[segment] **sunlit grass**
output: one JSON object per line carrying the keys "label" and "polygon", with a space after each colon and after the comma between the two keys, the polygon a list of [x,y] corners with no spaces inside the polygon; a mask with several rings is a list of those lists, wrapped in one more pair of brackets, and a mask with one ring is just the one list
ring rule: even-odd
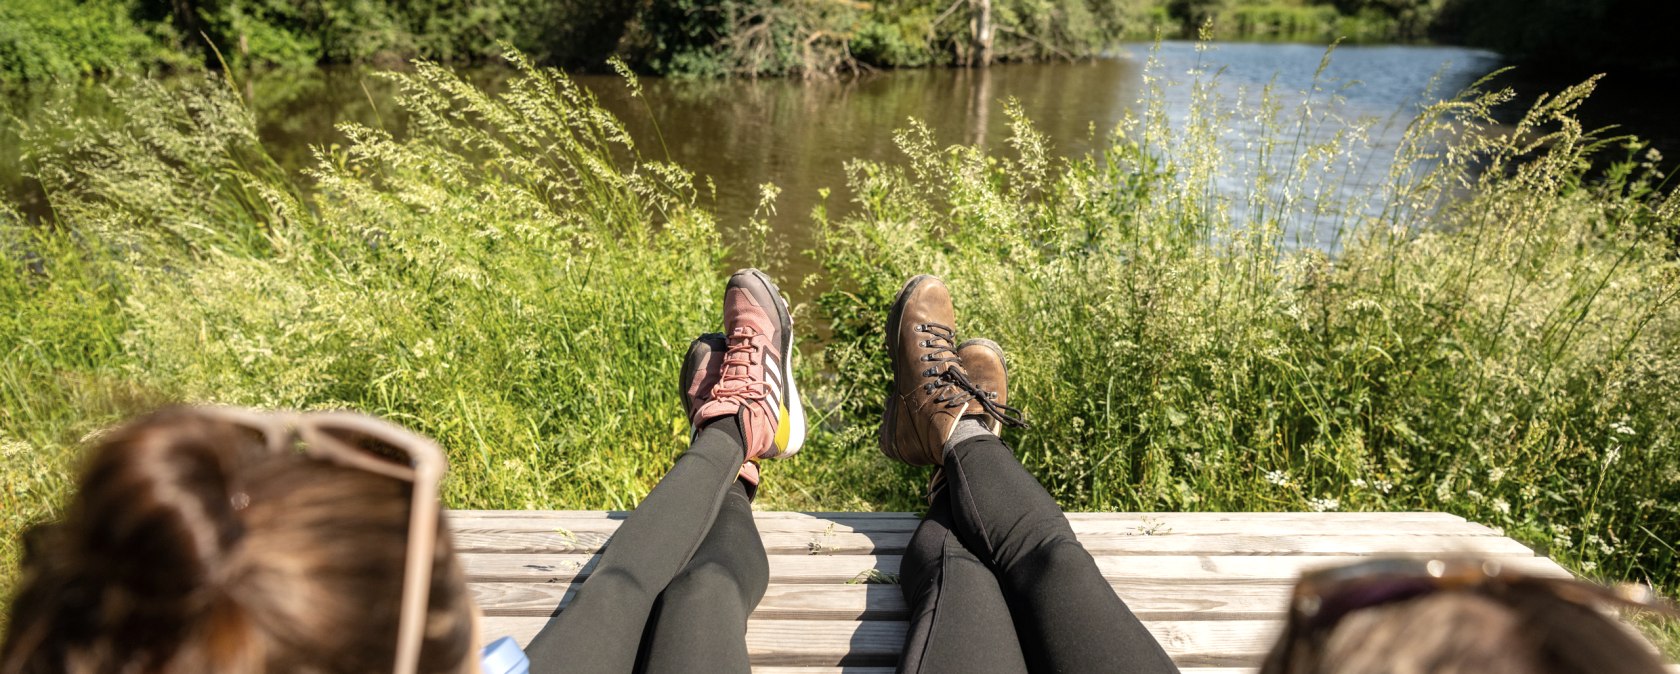
{"label": "sunlit grass", "polygon": [[[917,124],[899,134],[903,161],[847,166],[858,212],[837,221],[818,214],[821,301],[797,308],[800,324],[831,323],[834,333],[801,368],[819,426],[801,457],[767,466],[762,508],[917,510],[926,473],[890,464],[873,446],[886,376],[880,324],[894,291],[912,273],[935,272],[951,281],[965,333],[999,340],[1011,356],[1012,396],[1035,426],[1010,437],[1025,462],[1067,508],[1133,510],[1447,510],[1498,527],[1580,572],[1611,580],[1648,580],[1672,592],[1680,523],[1680,270],[1674,260],[1680,205],[1654,190],[1658,177],[1636,152],[1598,181],[1585,177],[1591,158],[1628,151],[1582,130],[1570,114],[1590,85],[1548,100],[1514,128],[1491,121],[1501,92],[1472,92],[1421,111],[1386,179],[1368,191],[1344,188],[1370,154],[1359,120],[1334,120],[1334,97],[1315,90],[1297,107],[1266,91],[1248,103],[1218,99],[1212,73],[1195,74],[1187,117],[1165,115],[1166,85],[1152,76],[1146,106],[1097,155],[1061,161],[1019,113],[1008,152],[938,147]],[[51,196],[53,223],[37,228],[0,209],[0,301],[0,427],[0,583],[13,583],[20,531],[62,504],[81,441],[124,415],[168,401],[369,410],[436,436],[451,454],[450,506],[487,508],[631,508],[663,474],[688,437],[675,389],[676,363],[692,335],[716,328],[723,243],[682,168],[643,160],[620,124],[560,74],[530,69],[493,97],[436,66],[393,77],[410,121],[404,137],[356,125],[303,176],[280,171],[256,139],[250,114],[220,80],[123,87],[120,119],[46,115],[25,133],[31,165]],[[761,236],[736,247],[750,258],[773,254]],[[1240,125],[1249,145],[1239,152],[1227,140]]]}

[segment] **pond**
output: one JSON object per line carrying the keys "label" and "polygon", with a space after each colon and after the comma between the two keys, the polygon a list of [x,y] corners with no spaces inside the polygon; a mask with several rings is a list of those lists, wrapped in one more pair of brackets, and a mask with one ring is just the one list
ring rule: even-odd
{"label": "pond", "polygon": [[[793,253],[778,272],[791,279],[813,269],[811,261],[798,253],[811,245],[811,212],[826,187],[831,215],[848,211],[844,164],[851,159],[898,160],[892,133],[914,118],[924,121],[942,144],[976,144],[1004,153],[1009,129],[1003,101],[1015,98],[1060,155],[1079,156],[1099,145],[1146,92],[1146,70],[1164,83],[1166,115],[1181,118],[1190,103],[1182,85],[1194,68],[1217,74],[1215,92],[1224,97],[1252,99],[1269,84],[1287,110],[1316,82],[1339,97],[1338,119],[1376,119],[1370,131],[1370,165],[1359,172],[1373,181],[1387,174],[1386,158],[1421,105],[1452,94],[1502,66],[1497,54],[1465,48],[1421,46],[1344,46],[1336,49],[1326,70],[1315,75],[1326,50],[1321,45],[1221,43],[1199,50],[1192,42],[1122,45],[1105,58],[1082,62],[1005,65],[981,70],[939,69],[886,72],[850,80],[809,82],[790,80],[685,81],[644,78],[645,102],[630,98],[625,82],[612,75],[577,75],[629,127],[645,157],[670,159],[715,183],[715,210],[726,240],[737,235],[758,207],[762,184],[775,183],[782,191],[767,219],[778,244]],[[245,88],[258,114],[264,141],[282,164],[296,169],[312,162],[309,147],[342,141],[333,124],[346,120],[400,128],[389,83],[358,70],[342,68],[260,75]],[[1500,83],[1517,87],[1523,102],[1568,82],[1505,77]],[[1648,106],[1617,104],[1617,115],[1657,117],[1664,104],[1654,100]],[[15,153],[0,152],[0,177],[17,194]],[[468,76],[493,90],[507,72],[480,68]]]}

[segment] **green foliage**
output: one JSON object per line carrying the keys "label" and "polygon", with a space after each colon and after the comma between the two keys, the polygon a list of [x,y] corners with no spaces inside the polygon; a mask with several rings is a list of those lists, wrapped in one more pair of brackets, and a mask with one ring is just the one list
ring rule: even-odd
{"label": "green foliage", "polygon": [[708,76],[721,74],[825,76],[868,68],[971,64],[978,62],[975,22],[985,4],[991,9],[994,59],[1004,61],[1091,56],[1119,41],[1128,31],[1143,32],[1144,0],[955,0],[887,0],[870,4],[845,0],[672,0],[647,3],[626,39],[633,63],[657,73]]}
{"label": "green foliage", "polygon": [[1441,4],[1441,0],[1341,0],[1334,2],[1323,0],[1168,0],[1164,3],[1169,16],[1176,20],[1179,37],[1197,37],[1205,24],[1211,28],[1210,38],[1225,40],[1260,40],[1326,42],[1338,41],[1367,42],[1418,41],[1426,38]]}
{"label": "green foliage", "polygon": [[156,40],[167,35],[167,28],[159,26],[143,26],[130,18],[131,4],[122,0],[75,0],[69,3],[50,0],[8,0],[0,5],[0,82],[62,80],[129,69],[136,63],[180,64],[181,60],[162,48]]}

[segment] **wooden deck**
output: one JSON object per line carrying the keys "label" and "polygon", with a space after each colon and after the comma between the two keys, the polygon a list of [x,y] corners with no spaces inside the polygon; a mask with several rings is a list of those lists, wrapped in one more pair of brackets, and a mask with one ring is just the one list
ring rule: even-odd
{"label": "wooden deck", "polygon": [[[1301,571],[1372,555],[1467,554],[1498,558],[1508,566],[1533,574],[1568,575],[1561,567],[1487,527],[1443,513],[1069,513],[1074,529],[1115,589],[1183,669],[1194,674],[1233,674],[1252,670],[1277,633],[1291,584]],[[909,513],[822,513],[758,512],[757,522],[770,557],[770,585],[749,626],[747,643],[757,672],[782,674],[829,672],[884,674],[893,670],[904,637],[907,609],[896,583],[901,554],[919,520]],[[513,635],[523,644],[569,599],[569,588],[588,577],[600,549],[627,513],[591,511],[453,511],[450,522],[474,593],[486,616],[485,638]]]}

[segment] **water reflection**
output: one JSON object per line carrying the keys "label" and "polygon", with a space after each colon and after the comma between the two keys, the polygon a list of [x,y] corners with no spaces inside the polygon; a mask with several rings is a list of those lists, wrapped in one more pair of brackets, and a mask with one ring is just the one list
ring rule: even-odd
{"label": "water reflection", "polygon": [[[1229,100],[1253,99],[1269,84],[1285,107],[1297,104],[1300,93],[1311,89],[1325,48],[1311,45],[1221,44],[1200,52],[1190,43],[1167,43],[1156,51],[1145,45],[1124,47],[1111,58],[1087,62],[1011,65],[982,70],[939,69],[890,73],[847,82],[801,82],[781,80],[722,82],[646,81],[647,107],[629,97],[624,84],[614,77],[586,76],[578,79],[600,95],[604,104],[625,119],[647,153],[659,157],[654,123],[663,135],[672,159],[716,181],[716,209],[726,232],[746,221],[757,205],[759,184],[772,181],[784,189],[771,223],[778,236],[796,252],[810,244],[809,212],[817,203],[820,188],[831,188],[830,212],[844,212],[849,204],[842,165],[849,159],[897,160],[893,133],[913,117],[926,122],[939,142],[976,144],[1002,152],[1009,130],[1003,102],[1013,97],[1062,155],[1080,155],[1094,148],[1145,94],[1145,62],[1154,54],[1156,75],[1163,81],[1167,116],[1180,122],[1188,105],[1187,81],[1193,68],[1217,76],[1216,90]],[[1465,49],[1418,47],[1344,47],[1317,80],[1342,98],[1340,114],[1345,118],[1382,117],[1372,140],[1378,162],[1391,152],[1407,122],[1433,90],[1436,96],[1452,93],[1498,66],[1491,53]],[[1250,130],[1239,125],[1231,142],[1239,147]],[[1383,177],[1388,167],[1376,166],[1367,175]]]}

